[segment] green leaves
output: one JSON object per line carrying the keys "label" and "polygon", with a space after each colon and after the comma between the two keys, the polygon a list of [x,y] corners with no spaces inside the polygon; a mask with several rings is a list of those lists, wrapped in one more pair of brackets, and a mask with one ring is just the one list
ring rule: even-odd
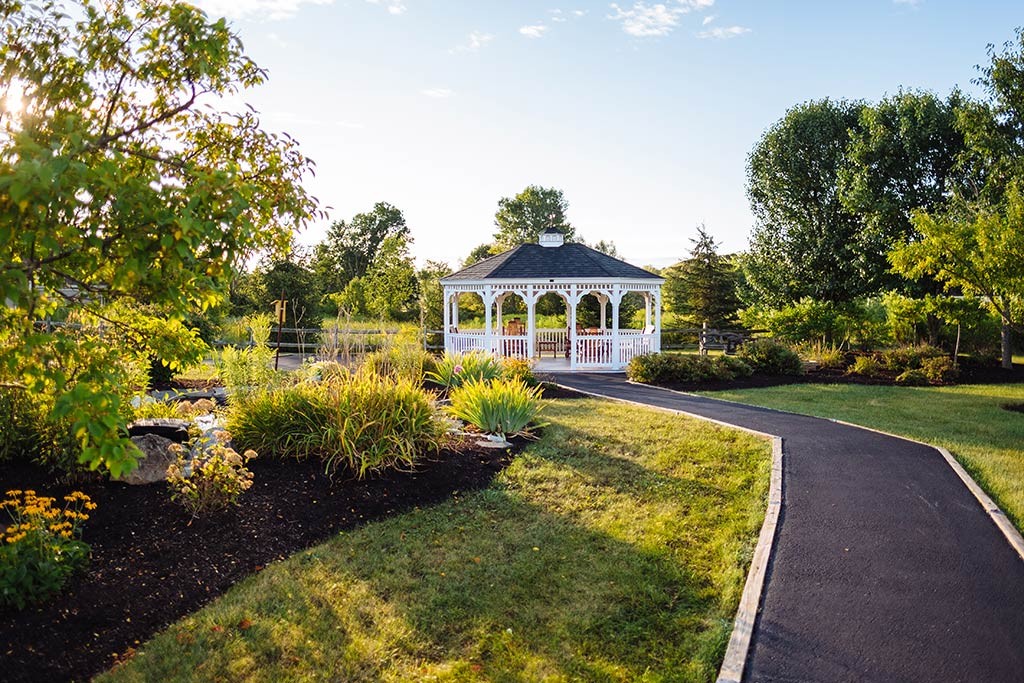
{"label": "green leaves", "polygon": [[576,231],[566,218],[568,203],[561,190],[554,188],[547,188],[536,185],[531,185],[513,197],[500,199],[495,217],[496,230],[494,237],[500,249],[510,249],[520,244],[537,242],[541,233],[551,226],[561,231],[567,242],[572,241]]}
{"label": "green leaves", "polygon": [[[120,472],[134,463],[134,451],[123,435],[119,395],[126,390],[113,343],[129,362],[140,352],[157,352],[173,367],[196,359],[198,346],[180,322],[187,312],[210,305],[225,291],[235,268],[259,251],[278,251],[289,245],[292,231],[320,214],[317,203],[300,185],[313,166],[290,137],[262,131],[255,111],[219,111],[221,97],[261,83],[266,74],[244,55],[241,43],[223,20],[213,21],[187,3],[77,0],[73,20],[51,2],[0,6],[0,89],[21,88],[25,105],[20,115],[0,114],[0,288],[9,304],[1,311],[0,366],[11,380],[52,391],[53,419],[72,419],[88,465]],[[94,321],[79,330],[33,332],[34,322],[57,313],[66,316],[104,316],[106,333]],[[142,308],[133,313],[107,306],[122,301]]]}

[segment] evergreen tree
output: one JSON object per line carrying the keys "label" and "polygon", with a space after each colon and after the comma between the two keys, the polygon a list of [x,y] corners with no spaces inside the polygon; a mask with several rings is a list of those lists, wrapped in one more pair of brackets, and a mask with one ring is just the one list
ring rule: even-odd
{"label": "evergreen tree", "polygon": [[710,327],[721,327],[733,324],[739,303],[736,293],[737,280],[735,267],[724,257],[717,253],[717,245],[714,240],[706,231],[704,225],[699,225],[697,237],[691,239],[693,246],[688,259],[666,270],[665,297],[670,309],[699,324],[707,323]]}

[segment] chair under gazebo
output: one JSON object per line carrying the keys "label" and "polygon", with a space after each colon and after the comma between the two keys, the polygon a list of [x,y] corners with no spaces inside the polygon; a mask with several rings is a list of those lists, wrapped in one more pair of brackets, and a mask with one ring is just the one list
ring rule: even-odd
{"label": "chair under gazebo", "polygon": [[[479,350],[500,356],[535,359],[539,370],[622,370],[633,356],[660,351],[662,277],[578,243],[566,243],[561,232],[548,228],[536,244],[524,244],[471,265],[441,280],[444,304],[445,350],[451,354]],[[537,328],[537,301],[548,293],[560,296],[565,301],[566,327]],[[479,296],[483,304],[483,329],[460,329],[459,298],[468,292]],[[638,329],[620,327],[620,304],[628,293],[636,293],[644,301],[644,326]],[[581,302],[585,296],[595,297],[599,308],[599,324],[585,328],[576,322]],[[525,307],[525,321],[516,315],[506,321],[503,304],[510,297],[520,297]]]}

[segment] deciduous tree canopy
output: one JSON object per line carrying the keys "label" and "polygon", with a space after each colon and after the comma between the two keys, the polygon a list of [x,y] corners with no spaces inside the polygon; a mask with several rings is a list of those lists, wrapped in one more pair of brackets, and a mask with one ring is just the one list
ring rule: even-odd
{"label": "deciduous tree canopy", "polygon": [[871,283],[858,268],[857,239],[861,224],[859,218],[845,207],[839,194],[839,175],[845,164],[845,154],[851,131],[859,126],[860,103],[824,99],[796,106],[766,132],[751,154],[748,163],[748,192],[756,221],[750,251],[744,263],[748,285],[763,302],[781,305],[807,296],[826,301],[847,301],[870,289]]}
{"label": "deciduous tree canopy", "polygon": [[[56,396],[54,415],[70,418],[86,462],[120,472],[134,464],[134,449],[122,435],[123,421],[119,390],[126,378],[109,356],[111,348],[151,351],[174,363],[199,352],[180,335],[169,341],[166,330],[181,330],[129,305],[142,300],[172,320],[218,301],[235,269],[255,252],[287,246],[292,231],[317,213],[317,202],[303,190],[300,182],[311,166],[290,137],[264,131],[254,110],[224,111],[221,98],[264,82],[265,72],[244,54],[240,41],[223,20],[213,21],[186,3],[131,0],[73,2],[0,3],[0,93],[18,92],[24,105],[20,111],[0,111],[0,288],[6,301],[0,312],[0,370],[7,385]],[[105,322],[105,334],[40,331],[34,322],[66,308]]]}
{"label": "deciduous tree canopy", "polygon": [[495,217],[496,230],[494,237],[500,250],[509,249],[521,244],[537,242],[541,233],[550,226],[562,231],[566,241],[572,241],[575,235],[575,229],[569,223],[566,216],[568,203],[560,189],[531,185],[513,197],[500,199]]}

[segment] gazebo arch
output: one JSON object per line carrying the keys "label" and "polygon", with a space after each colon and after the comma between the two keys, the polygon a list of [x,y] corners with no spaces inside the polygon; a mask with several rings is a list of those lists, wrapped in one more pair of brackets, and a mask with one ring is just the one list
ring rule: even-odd
{"label": "gazebo arch", "polygon": [[[480,350],[502,356],[538,359],[541,369],[594,369],[621,370],[633,356],[660,351],[662,277],[578,243],[565,243],[561,232],[548,228],[536,244],[525,244],[481,261],[442,279],[444,308],[445,350],[452,353]],[[539,298],[548,293],[559,294],[566,302],[567,329],[563,330],[538,330],[536,323],[536,305]],[[482,330],[463,330],[458,327],[458,295],[465,292],[477,293],[484,302],[484,326]],[[619,314],[622,298],[630,291],[642,294],[645,304],[645,326],[641,331],[620,329]],[[601,323],[598,328],[584,329],[576,324],[578,308],[583,297],[589,294],[597,296],[601,311]],[[510,296],[520,297],[526,305],[526,321],[511,321],[505,325],[501,319],[501,303]],[[611,325],[606,324],[609,305],[611,309]]]}

